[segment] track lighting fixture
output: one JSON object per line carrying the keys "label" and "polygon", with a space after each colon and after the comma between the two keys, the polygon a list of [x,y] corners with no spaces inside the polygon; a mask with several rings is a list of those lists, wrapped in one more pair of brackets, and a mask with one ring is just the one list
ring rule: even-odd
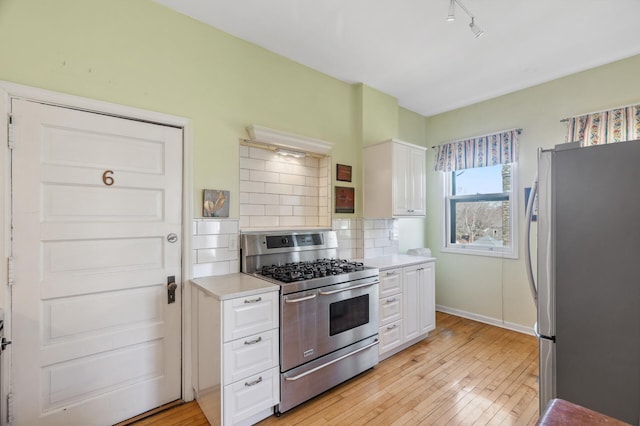
{"label": "track lighting fixture", "polygon": [[450,0],[449,13],[447,19],[447,21],[454,21],[455,19],[455,0]]}
{"label": "track lighting fixture", "polygon": [[475,17],[465,6],[460,0],[450,0],[449,11],[447,18],[447,21],[455,21],[455,9],[456,3],[471,19],[469,26],[476,38],[481,36],[485,33],[478,25],[475,21]]}
{"label": "track lighting fixture", "polygon": [[474,34],[476,38],[477,38],[483,35],[484,33],[484,31],[475,23],[475,19],[473,16],[471,22],[469,25],[469,26],[471,30]]}

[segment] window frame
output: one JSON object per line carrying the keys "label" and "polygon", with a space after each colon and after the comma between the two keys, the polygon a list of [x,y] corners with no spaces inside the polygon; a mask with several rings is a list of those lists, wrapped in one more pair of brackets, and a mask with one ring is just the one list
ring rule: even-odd
{"label": "window frame", "polygon": [[[466,195],[452,195],[453,183],[453,175],[456,171],[443,173],[443,202],[444,202],[442,230],[442,241],[441,252],[505,258],[518,259],[518,236],[519,232],[518,225],[518,199],[516,189],[518,188],[517,179],[517,163],[510,163],[511,169],[511,187],[510,191],[499,193],[490,193]],[[454,229],[451,225],[452,217],[452,209],[457,203],[462,202],[502,201],[508,199],[510,208],[509,227],[511,246],[503,247],[485,246],[479,245],[451,243],[451,236]],[[455,215],[455,210],[453,210],[453,215]]]}

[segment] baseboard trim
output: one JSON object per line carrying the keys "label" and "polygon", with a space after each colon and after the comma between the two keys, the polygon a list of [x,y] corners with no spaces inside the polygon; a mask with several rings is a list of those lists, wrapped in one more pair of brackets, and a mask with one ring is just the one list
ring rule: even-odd
{"label": "baseboard trim", "polygon": [[442,312],[473,320],[495,326],[529,335],[535,335],[532,327],[527,327],[516,323],[506,322],[502,320],[465,311],[440,305],[436,305],[436,310]]}

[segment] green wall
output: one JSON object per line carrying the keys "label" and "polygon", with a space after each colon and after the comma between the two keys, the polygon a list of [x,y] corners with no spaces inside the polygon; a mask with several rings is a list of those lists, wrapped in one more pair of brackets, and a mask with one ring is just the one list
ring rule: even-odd
{"label": "green wall", "polygon": [[[192,120],[194,143],[194,213],[197,217],[201,209],[201,191],[205,188],[229,189],[232,195],[230,217],[239,217],[238,189],[239,185],[238,138],[247,137],[245,126],[256,124],[328,141],[334,143],[333,162],[353,165],[354,185],[361,195],[361,150],[363,133],[373,141],[397,136],[397,100],[363,85],[349,85],[198,22],[147,0],[74,0],[1,0],[0,8],[0,79],[31,86],[186,117]],[[356,217],[361,215],[361,198],[357,204]],[[363,104],[367,113],[362,118]]]}
{"label": "green wall", "polygon": [[530,186],[535,175],[538,147],[550,148],[564,141],[566,127],[560,120],[567,117],[640,102],[640,55],[583,72],[467,107],[427,118],[427,137],[429,146],[470,136],[479,135],[510,128],[521,128],[518,170],[518,188],[520,259],[514,260],[445,253],[440,252],[442,233],[443,192],[440,172],[433,172],[433,150],[428,150],[427,217],[426,241],[438,259],[437,270],[437,303],[447,307],[526,327],[532,327],[535,320],[535,312],[527,284],[523,255],[524,239],[524,209],[523,188]]}

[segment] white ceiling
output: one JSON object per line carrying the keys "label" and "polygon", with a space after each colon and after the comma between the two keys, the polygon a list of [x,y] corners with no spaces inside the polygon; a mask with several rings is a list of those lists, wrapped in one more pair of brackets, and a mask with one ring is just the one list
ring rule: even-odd
{"label": "white ceiling", "polygon": [[456,8],[456,21],[446,22],[450,0],[154,0],[221,30],[348,83],[362,83],[397,98],[400,106],[427,116],[465,106],[640,53],[638,22],[640,15],[640,0],[461,0],[485,32],[481,38],[475,38],[468,26],[470,20],[460,7]]}

